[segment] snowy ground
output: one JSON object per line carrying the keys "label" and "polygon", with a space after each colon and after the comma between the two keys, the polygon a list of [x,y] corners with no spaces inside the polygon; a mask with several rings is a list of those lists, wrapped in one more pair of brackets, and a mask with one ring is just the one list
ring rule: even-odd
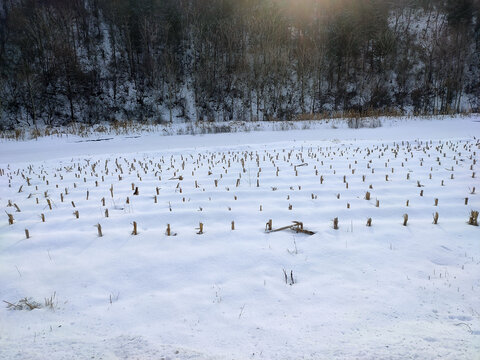
{"label": "snowy ground", "polygon": [[[0,142],[0,204],[5,211],[0,226],[0,299],[14,304],[26,297],[43,305],[33,311],[0,308],[0,359],[434,359],[480,359],[480,228],[467,224],[471,210],[480,210],[479,153],[480,117],[473,116],[454,119],[389,121],[382,128],[353,130],[340,126],[283,132],[274,131],[196,136],[160,136],[153,134],[90,142],[79,138],[44,138],[34,142]],[[301,220],[306,229],[316,232],[313,236],[287,231],[265,233],[265,225],[272,218],[273,229]],[[53,310],[45,305],[44,299],[53,297]],[[9,225],[5,212],[14,216],[14,225]],[[438,225],[432,224],[434,212],[439,212]],[[138,223],[138,235],[132,235],[133,222]],[[96,224],[101,224],[103,236],[98,238]],[[339,230],[333,229],[333,218],[339,219]],[[204,234],[197,234],[200,221],[204,224]],[[402,226],[404,213],[409,215],[407,226]],[[167,223],[171,226],[172,236],[166,236]],[[372,218],[372,227],[366,227],[367,218]]]}

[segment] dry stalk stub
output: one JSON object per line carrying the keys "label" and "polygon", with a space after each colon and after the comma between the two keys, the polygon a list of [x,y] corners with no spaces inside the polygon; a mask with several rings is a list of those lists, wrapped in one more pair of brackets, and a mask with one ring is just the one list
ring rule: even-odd
{"label": "dry stalk stub", "polygon": [[201,235],[199,234],[203,234],[203,223],[200,222],[199,224],[199,228],[196,229],[200,231],[197,232],[197,234]]}
{"label": "dry stalk stub", "polygon": [[97,227],[97,231],[98,237],[102,237],[103,236],[102,229],[101,225],[99,223],[95,226]]}
{"label": "dry stalk stub", "polygon": [[12,214],[6,213],[8,217],[8,221],[9,225],[13,225],[14,222],[14,218]]}
{"label": "dry stalk stub", "polygon": [[478,226],[478,218],[479,212],[477,211],[472,210],[470,214],[470,215],[469,219],[468,224],[474,226]]}
{"label": "dry stalk stub", "polygon": [[272,226],[272,219],[271,219],[266,223],[265,230],[268,231],[272,231],[273,227]]}
{"label": "dry stalk stub", "polygon": [[335,217],[333,220],[333,227],[336,231],[337,230],[339,229],[338,224],[338,217]]}

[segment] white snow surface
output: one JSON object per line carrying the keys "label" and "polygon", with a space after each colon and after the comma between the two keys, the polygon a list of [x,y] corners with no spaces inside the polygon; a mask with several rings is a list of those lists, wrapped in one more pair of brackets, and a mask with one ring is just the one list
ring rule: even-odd
{"label": "white snow surface", "polygon": [[[163,136],[143,133],[136,137],[118,136],[101,142],[72,137],[50,138],[20,142],[0,141],[0,220],[0,299],[14,304],[26,297],[44,305],[44,299],[54,296],[53,309],[44,306],[33,311],[8,309],[5,302],[0,307],[0,359],[423,359],[480,359],[480,227],[467,225],[471,210],[480,210],[479,154],[480,116],[387,121],[378,129],[353,129],[330,125],[307,130],[257,132],[192,136]],[[274,229],[301,220],[305,228],[316,233],[311,236],[288,230],[266,233],[265,226],[270,218]],[[332,229],[334,217],[339,219],[339,230]],[[9,225],[6,213],[14,215],[14,225]],[[431,223],[435,212],[439,213],[438,225]],[[101,224],[103,236],[98,238],[96,224]],[[204,224],[204,234],[197,234],[200,221]],[[138,225],[138,235],[132,235],[134,220]],[[409,215],[407,226],[402,226],[404,213]],[[167,223],[171,225],[172,236],[166,236]],[[372,227],[365,226],[367,218],[372,218]],[[132,184],[140,193],[133,195]],[[372,199],[364,199],[368,190]]]}

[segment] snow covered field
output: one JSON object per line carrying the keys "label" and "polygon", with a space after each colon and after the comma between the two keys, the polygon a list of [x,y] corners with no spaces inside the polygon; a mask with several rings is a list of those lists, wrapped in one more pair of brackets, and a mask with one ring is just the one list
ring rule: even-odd
{"label": "snow covered field", "polygon": [[[271,131],[197,136],[160,136],[148,133],[137,137],[116,137],[107,141],[88,141],[78,138],[44,138],[36,141],[0,143],[0,203],[4,211],[0,223],[0,300],[5,300],[0,307],[0,359],[441,359],[480,359],[480,228],[468,224],[471,210],[480,210],[479,154],[480,116],[450,119],[387,121],[377,129],[350,129],[340,124],[286,132]],[[314,236],[287,230],[267,233],[264,229],[271,218],[274,230],[300,220]],[[12,309],[24,297],[29,304],[37,302],[41,308],[30,311]],[[438,212],[438,224],[433,224],[433,215]],[[333,219],[338,217],[338,229],[333,228]],[[137,235],[132,234],[134,221],[137,225]],[[404,214],[408,214],[407,226],[403,226]],[[169,223],[172,236],[165,234]],[[200,222],[204,233],[198,234]]]}

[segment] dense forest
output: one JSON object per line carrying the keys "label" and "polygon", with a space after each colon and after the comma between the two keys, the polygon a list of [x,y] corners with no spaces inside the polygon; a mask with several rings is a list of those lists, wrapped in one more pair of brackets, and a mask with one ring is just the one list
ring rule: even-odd
{"label": "dense forest", "polygon": [[103,121],[125,120],[163,122],[185,121],[264,120],[308,118],[316,114],[349,111],[364,113],[373,110],[388,112],[428,114],[478,110],[480,105],[480,1],[472,0],[118,0],[0,0],[0,124],[2,128],[39,124],[60,125],[75,122],[93,124]]}

